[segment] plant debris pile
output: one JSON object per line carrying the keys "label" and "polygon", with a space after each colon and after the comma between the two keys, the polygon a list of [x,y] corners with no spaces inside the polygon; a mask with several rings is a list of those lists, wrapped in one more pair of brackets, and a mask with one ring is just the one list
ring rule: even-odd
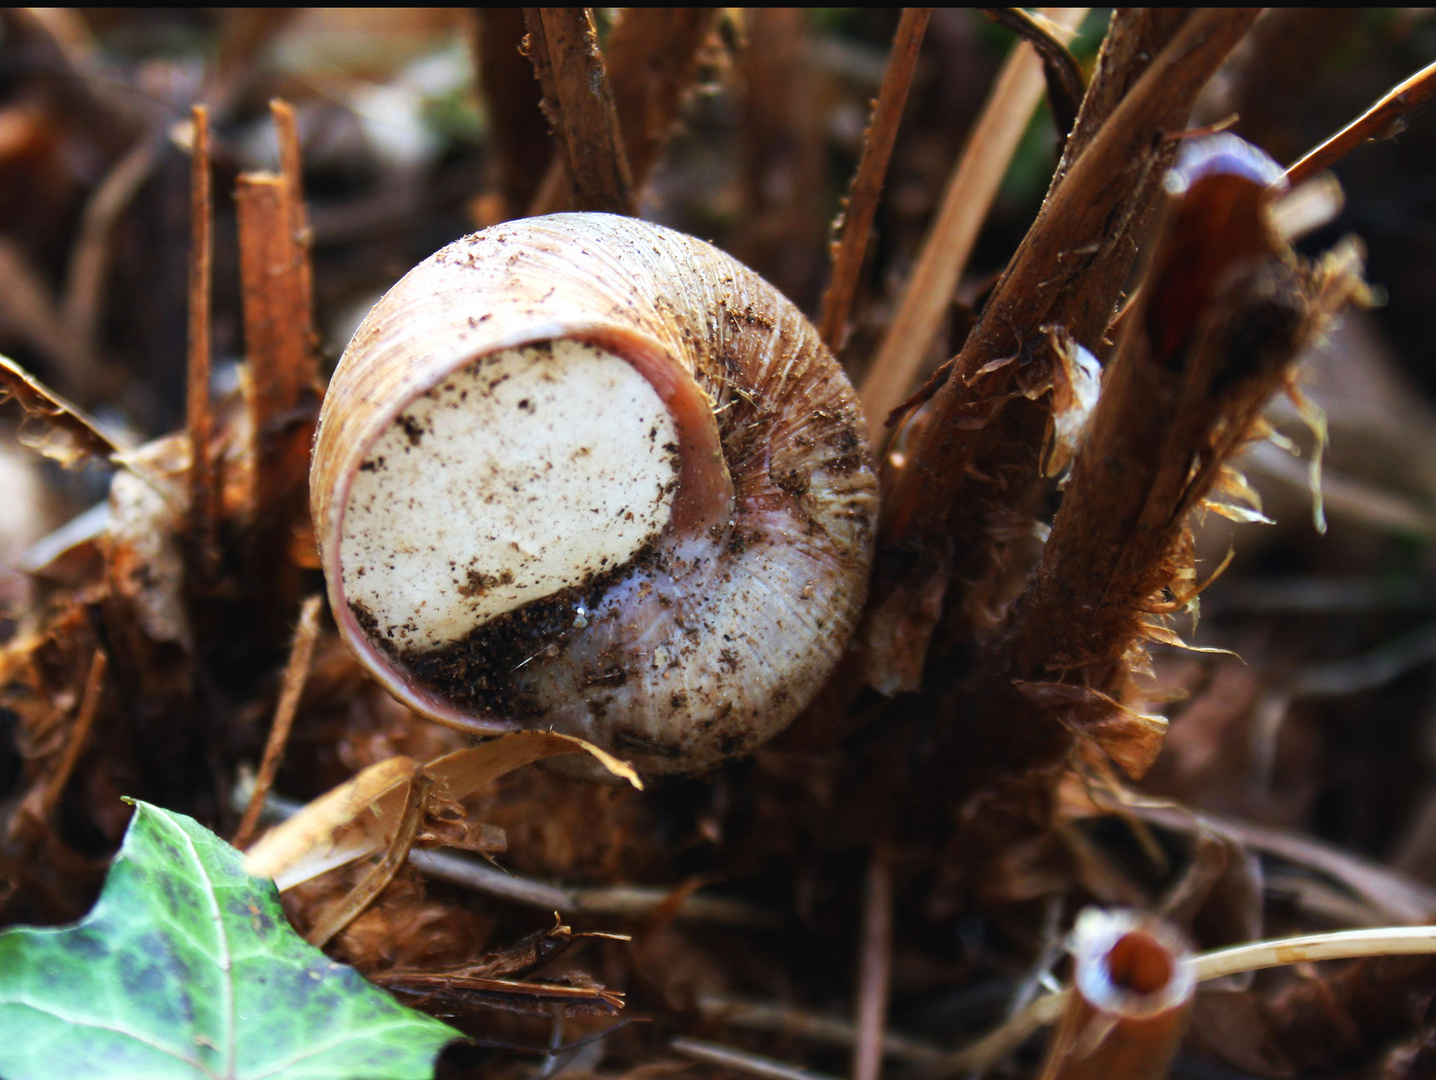
{"label": "plant debris pile", "polygon": [[[0,927],[73,924],[94,907],[115,855],[177,828],[229,870],[274,879],[294,931],[395,998],[463,1032],[438,1061],[439,1076],[1079,1077],[1423,1077],[1436,1064],[1436,643],[1436,377],[1424,360],[1436,303],[1431,251],[1436,23],[1424,12],[1284,9],[570,9],[7,10],[0,14],[0,816]],[[878,548],[866,610],[848,655],[795,724],[748,759],[695,779],[647,782],[618,757],[562,734],[520,731],[484,740],[413,715],[372,681],[334,630],[308,515],[309,454],[327,373],[369,307],[409,267],[458,236],[506,220],[565,209],[633,214],[709,240],[755,269],[806,311],[860,390],[883,492]],[[1128,995],[1171,993],[1159,1014],[1140,1016],[1073,979],[1086,962]],[[390,999],[366,984],[355,1016],[389,1016]],[[403,1014],[435,1046],[448,1037],[427,1018]],[[1296,952],[1253,944],[1304,935]]]}

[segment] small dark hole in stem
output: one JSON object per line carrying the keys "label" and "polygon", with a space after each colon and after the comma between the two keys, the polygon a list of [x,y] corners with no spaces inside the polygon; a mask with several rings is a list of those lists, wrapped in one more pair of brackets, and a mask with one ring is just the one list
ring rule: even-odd
{"label": "small dark hole in stem", "polygon": [[1133,931],[1120,938],[1107,954],[1106,960],[1113,985],[1122,989],[1143,994],[1150,994],[1161,990],[1167,985],[1173,974],[1173,965],[1166,949],[1150,935]]}

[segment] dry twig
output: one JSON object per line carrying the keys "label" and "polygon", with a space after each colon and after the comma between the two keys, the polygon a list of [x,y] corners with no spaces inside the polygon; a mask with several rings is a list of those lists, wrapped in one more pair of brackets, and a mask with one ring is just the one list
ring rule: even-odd
{"label": "dry twig", "polygon": [[303,604],[289,658],[283,677],[280,695],[253,790],[232,843],[236,848],[245,849],[253,837],[265,801],[281,762],[309,671],[319,631],[319,618],[323,603],[322,597],[314,596],[307,599]]}
{"label": "dry twig", "polygon": [[192,109],[191,188],[191,220],[192,238],[189,267],[188,300],[189,315],[186,413],[190,452],[189,481],[189,552],[197,580],[209,584],[217,567],[216,531],[220,508],[218,486],[211,454],[213,424],[210,405],[212,261],[213,254],[211,177],[208,110],[202,105]]}
{"label": "dry twig", "polygon": [[108,654],[102,647],[95,652],[86,680],[79,708],[59,762],[44,788],[40,808],[41,821],[50,820],[79,759],[88,742],[93,723],[99,707],[108,666]]}
{"label": "dry twig", "polygon": [[860,157],[843,212],[834,226],[838,237],[832,248],[832,275],[823,299],[819,331],[824,342],[834,351],[841,350],[879,199],[926,28],[931,14],[931,8],[904,8],[895,35],[879,94],[873,106]]}
{"label": "dry twig", "polygon": [[1362,143],[1391,137],[1402,129],[1404,116],[1430,99],[1436,92],[1436,63],[1432,63],[1400,84],[1358,118],[1287,168],[1287,180],[1295,186],[1330,167]]}
{"label": "dry twig", "polygon": [[[1045,88],[1041,59],[1026,41],[1017,42],[996,80],[949,181],[939,209],[902,297],[860,390],[873,444],[882,442],[886,418],[907,395],[940,325],[1012,155]],[[1075,28],[1086,14],[1087,8],[1044,9],[1044,14],[1066,29]]]}
{"label": "dry twig", "polygon": [[[589,8],[529,8],[525,10],[528,51],[544,93],[543,108],[554,131],[572,191],[570,204],[573,209],[635,215],[637,209],[634,185],[621,136],[613,99]],[[556,207],[545,204],[546,195],[541,190],[531,214],[551,213]]]}
{"label": "dry twig", "polygon": [[[1050,406],[1021,397],[1017,381],[1042,383],[1046,326],[1064,326],[1073,340],[1097,352],[1160,192],[1160,183],[1176,147],[1161,136],[1184,127],[1196,95],[1255,18],[1255,12],[1203,9],[1190,15],[1143,10],[1116,12],[1095,74],[1043,208],[1002,277],[945,381],[931,395],[888,496],[865,643],[867,675],[886,690],[912,689],[917,681],[950,576],[979,583],[990,575],[998,554],[987,534],[995,517],[1010,513],[1035,475]],[[997,366],[1007,356],[1020,361]]]}
{"label": "dry twig", "polygon": [[890,858],[884,842],[878,841],[870,853],[864,900],[862,929],[860,941],[856,1009],[857,1025],[853,1056],[852,1077],[856,1080],[878,1080],[881,1070],[891,980],[893,937],[893,884]]}

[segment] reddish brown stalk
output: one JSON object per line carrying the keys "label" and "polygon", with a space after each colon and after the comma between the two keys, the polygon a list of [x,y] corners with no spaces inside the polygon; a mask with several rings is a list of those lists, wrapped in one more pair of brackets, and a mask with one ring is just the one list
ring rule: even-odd
{"label": "reddish brown stalk", "polygon": [[835,351],[841,348],[858,283],[873,222],[925,31],[931,14],[931,8],[904,8],[895,35],[881,86],[864,139],[863,148],[842,215],[834,225],[838,238],[832,247],[833,273],[824,296],[819,331],[824,342]]}
{"label": "reddish brown stalk", "polygon": [[881,1072],[892,968],[893,930],[893,885],[891,864],[886,845],[880,840],[874,844],[870,855],[864,901],[858,972],[858,990],[855,1013],[857,1019],[852,1071],[853,1080],[877,1080]]}
{"label": "reddish brown stalk", "polygon": [[40,816],[42,821],[49,821],[79,760],[81,754],[89,742],[89,737],[102,695],[108,666],[108,654],[101,648],[95,652],[86,681],[81,702],[60,760],[46,785],[41,799]]}
{"label": "reddish brown stalk", "polygon": [[279,146],[280,173],[287,187],[286,198],[290,214],[291,241],[296,249],[296,282],[299,292],[295,305],[301,320],[296,330],[305,335],[307,348],[295,350],[298,360],[294,368],[281,374],[284,388],[294,403],[318,383],[317,333],[313,319],[313,267],[309,253],[312,237],[303,192],[301,145],[296,114],[289,103],[280,99],[272,99],[270,105]]}
{"label": "reddish brown stalk", "polygon": [[232,842],[234,847],[242,849],[248,846],[258,824],[265,802],[280,765],[310,668],[318,635],[322,598],[314,595],[305,601],[302,608],[265,750],[250,799]]}
{"label": "reddish brown stalk", "polygon": [[[905,433],[906,464],[892,479],[866,635],[869,676],[889,690],[915,687],[950,576],[977,583],[992,576],[999,555],[988,532],[1017,505],[1035,475],[1051,404],[1023,397],[1023,389],[1044,386],[1051,364],[1044,326],[1063,326],[1078,343],[1100,352],[1103,335],[1143,238],[1176,144],[1161,137],[1184,127],[1196,95],[1257,16],[1255,12],[1202,8],[1174,27],[1183,14],[1117,11],[1098,68],[1046,201],[946,377]],[[972,615],[959,615],[958,638],[970,636]]]}
{"label": "reddish brown stalk", "polygon": [[[1186,515],[1210,492],[1226,459],[1240,447],[1269,396],[1285,382],[1288,366],[1314,331],[1317,279],[1308,268],[1287,261],[1266,224],[1262,184],[1226,175],[1200,180],[1175,208],[1172,225],[1153,258],[1153,271],[1104,380],[1104,388],[1033,582],[1016,604],[1004,648],[1006,678],[1036,681],[1022,688],[1029,699],[1058,708],[1070,725],[1115,723],[1110,703],[1099,697],[1082,702],[1046,683],[1080,671],[1077,684],[1120,697],[1125,676],[1124,655],[1144,633],[1144,619],[1158,617],[1152,605],[1164,586],[1186,595],[1193,585],[1178,585],[1179,571],[1190,568],[1180,549],[1188,539]],[[1142,773],[1160,744],[1159,736],[1113,753],[1129,772]]]}
{"label": "reddish brown stalk", "polygon": [[610,88],[635,191],[641,191],[667,145],[676,124],[681,107],[697,77],[702,50],[715,25],[720,8],[665,8],[625,7],[608,40],[606,54]]}
{"label": "reddish brown stalk", "polygon": [[[1032,113],[1043,95],[1044,81],[1041,58],[1023,41],[1016,42],[989,92],[988,97],[948,181],[940,206],[895,312],[860,387],[870,435],[875,446],[883,443],[885,420],[908,393],[934,341],[990,208]],[[1086,14],[1086,8],[1042,9],[1065,28],[1075,28]]]}
{"label": "reddish brown stalk", "polygon": [[1401,131],[1401,118],[1436,95],[1436,63],[1432,63],[1395,87],[1362,115],[1286,169],[1288,182],[1295,185],[1330,167],[1364,142],[1388,138]]}
{"label": "reddish brown stalk", "polygon": [[192,238],[189,267],[188,302],[187,428],[191,455],[189,474],[190,516],[189,530],[194,568],[202,582],[210,580],[217,563],[216,526],[219,510],[219,494],[211,452],[212,419],[209,398],[211,354],[212,208],[208,116],[205,106],[195,106],[192,111],[193,141],[191,152],[191,218]]}
{"label": "reddish brown stalk", "polygon": [[[543,107],[553,129],[572,191],[567,203],[573,209],[635,215],[637,210],[634,188],[602,56],[599,52],[591,8],[524,8],[529,56],[544,92]],[[534,205],[532,214],[551,212],[552,206]],[[544,203],[546,196],[541,191],[536,203]]]}
{"label": "reddish brown stalk", "polygon": [[312,314],[312,275],[308,255],[308,239],[299,186],[298,146],[290,107],[276,101],[274,112],[281,148],[282,174],[250,173],[239,176],[236,194],[238,212],[245,343],[251,383],[250,406],[256,449],[253,507],[255,514],[272,514],[302,486],[307,462],[309,426],[313,419],[300,413],[306,401],[312,409],[318,378]]}
{"label": "reddish brown stalk", "polygon": [[[696,77],[702,48],[712,31],[719,8],[625,8],[609,39],[604,61],[635,194],[640,194],[671,137],[681,106]],[[569,187],[561,154],[551,160],[535,198],[532,213],[548,213],[570,208]]]}
{"label": "reddish brown stalk", "polygon": [[319,397],[319,384],[308,225],[302,202],[299,143],[292,108],[278,100],[271,104],[280,144],[281,174],[249,173],[239,176],[236,189],[239,232],[244,337],[250,377],[248,398],[254,442],[254,464],[251,510],[256,527],[251,559],[253,567],[280,574],[269,606],[288,620],[295,589],[288,552],[293,524],[303,520],[308,454]]}
{"label": "reddish brown stalk", "polygon": [[1049,104],[1060,139],[1064,140],[1072,130],[1085,93],[1085,84],[1080,66],[1063,41],[1054,34],[1050,20],[1032,15],[1022,8],[982,8],[988,17],[1027,40],[1041,56]]}
{"label": "reddish brown stalk", "polygon": [[1040,1078],[1046,1080],[1159,1080],[1166,1076],[1187,1027],[1195,997],[1196,979],[1188,949],[1176,931],[1154,916],[1089,909],[1080,915],[1073,936],[1074,988],[1049,1048]]}
{"label": "reddish brown stalk", "polygon": [[542,91],[534,76],[533,67],[520,52],[525,30],[523,8],[475,8],[479,82],[489,121],[494,152],[495,182],[503,202],[486,216],[485,224],[521,215],[533,200],[550,161],[554,158],[552,143],[545,130],[541,105]]}

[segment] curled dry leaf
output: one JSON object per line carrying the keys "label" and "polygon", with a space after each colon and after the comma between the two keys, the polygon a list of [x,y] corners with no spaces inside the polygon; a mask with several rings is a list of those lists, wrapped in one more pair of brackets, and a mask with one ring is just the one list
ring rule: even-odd
{"label": "curled dry leaf", "polygon": [[95,422],[78,407],[45,386],[8,357],[0,355],[0,403],[11,398],[23,409],[27,418],[39,422],[39,434],[22,433],[22,442],[39,453],[58,462],[66,468],[74,468],[90,458],[108,459],[124,449],[101,431]]}
{"label": "curled dry leaf", "polygon": [[188,440],[181,434],[156,440],[120,458],[125,467],[117,472],[111,484],[106,542],[108,584],[114,598],[126,604],[134,613],[141,629],[155,642],[173,642],[191,648],[191,629],[184,598],[184,558],[179,538],[184,529],[188,500],[186,481],[190,458]]}
{"label": "curled dry leaf", "polygon": [[282,891],[328,870],[384,850],[399,824],[410,779],[420,770],[432,780],[434,798],[458,802],[514,769],[553,756],[587,752],[613,776],[641,788],[643,784],[630,766],[580,739],[555,733],[532,731],[505,735],[470,749],[455,751],[422,766],[405,756],[380,762],[310,803],[295,816],[266,834],[248,853],[245,863],[247,873],[273,878]]}

